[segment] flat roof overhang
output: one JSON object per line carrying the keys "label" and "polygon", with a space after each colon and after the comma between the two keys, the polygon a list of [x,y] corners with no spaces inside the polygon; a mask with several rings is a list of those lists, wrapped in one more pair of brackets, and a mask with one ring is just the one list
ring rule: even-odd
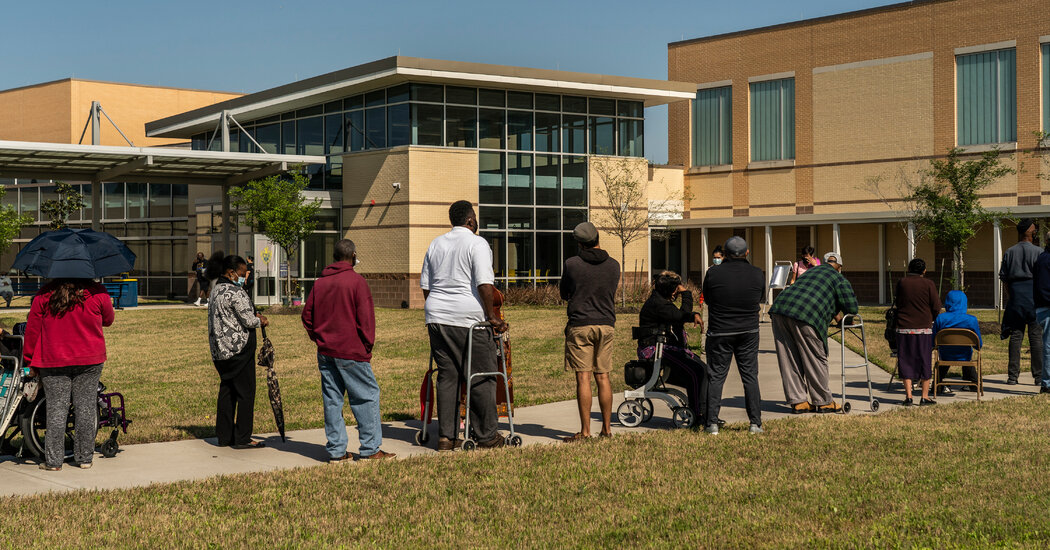
{"label": "flat roof overhang", "polygon": [[265,154],[206,151],[159,147],[130,147],[9,141],[0,141],[0,178],[28,178],[73,181],[126,182],[219,185],[235,185],[285,171],[297,165],[325,164],[325,156]]}
{"label": "flat roof overhang", "polygon": [[[667,221],[666,225],[650,224],[656,227],[666,227],[671,229],[732,228],[768,226],[796,226],[842,224],[905,223],[906,221],[902,214],[889,211],[874,211],[868,212],[823,213],[819,214],[795,215],[753,216],[674,219]],[[1045,206],[1018,206],[1016,207],[987,207],[986,210],[1000,214],[1046,216],[1048,211]]]}
{"label": "flat roof overhang", "polygon": [[535,92],[610,97],[640,101],[647,107],[695,98],[697,84],[662,80],[612,76],[586,73],[395,56],[291,83],[147,123],[145,127],[147,137],[189,138],[196,134],[213,130],[222,111],[226,110],[237,119],[249,121],[375,89],[407,82],[424,82],[470,86],[527,90]]}

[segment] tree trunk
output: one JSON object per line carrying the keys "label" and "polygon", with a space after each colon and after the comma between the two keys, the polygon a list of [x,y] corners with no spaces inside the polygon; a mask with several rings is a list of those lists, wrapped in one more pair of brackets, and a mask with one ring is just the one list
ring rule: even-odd
{"label": "tree trunk", "polygon": [[956,265],[956,288],[954,289],[965,291],[964,276],[964,261],[962,248],[956,247],[955,252],[956,259],[955,263]]}
{"label": "tree trunk", "polygon": [[621,241],[621,307],[625,307],[626,303],[626,287],[625,270],[626,262],[625,255],[626,244]]}

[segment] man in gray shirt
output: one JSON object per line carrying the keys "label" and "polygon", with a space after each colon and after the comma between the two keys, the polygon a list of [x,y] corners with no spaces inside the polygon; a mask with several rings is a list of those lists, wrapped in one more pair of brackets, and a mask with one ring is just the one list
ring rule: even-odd
{"label": "man in gray shirt", "polygon": [[1035,222],[1032,218],[1024,218],[1017,225],[1019,242],[1005,251],[999,272],[999,279],[1006,285],[1009,295],[1002,321],[1001,339],[1009,338],[1008,384],[1017,385],[1020,372],[1021,346],[1027,326],[1031,355],[1031,372],[1037,385],[1041,377],[1043,357],[1042,332],[1040,325],[1036,322],[1033,281],[1033,267],[1043,250],[1032,242],[1037,229]]}

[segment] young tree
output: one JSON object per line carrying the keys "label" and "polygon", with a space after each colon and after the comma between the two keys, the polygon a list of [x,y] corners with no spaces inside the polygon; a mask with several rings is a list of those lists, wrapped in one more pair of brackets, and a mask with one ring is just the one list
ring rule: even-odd
{"label": "young tree", "polygon": [[[314,218],[321,205],[321,200],[307,200],[302,193],[307,187],[309,180],[302,170],[293,170],[288,176],[272,175],[260,180],[254,180],[241,187],[230,189],[231,206],[239,210],[248,224],[282,248],[289,260],[293,257],[301,242],[312,234],[316,226]],[[289,268],[284,286],[287,290],[291,290],[291,270]]]}
{"label": "young tree", "polygon": [[681,193],[669,192],[664,200],[649,201],[648,163],[639,159],[625,158],[602,158],[590,157],[590,163],[599,183],[594,188],[598,203],[606,208],[597,210],[594,215],[596,224],[619,239],[621,247],[621,306],[626,304],[626,249],[628,245],[649,235],[649,226],[662,225],[673,211],[681,209],[677,207],[685,196]]}
{"label": "young tree", "polygon": [[60,198],[47,200],[42,203],[40,209],[50,219],[49,228],[53,230],[61,229],[66,226],[70,215],[77,212],[85,206],[83,194],[71,185],[63,182],[56,182],[56,191]]}
{"label": "young tree", "polygon": [[[28,215],[18,213],[17,209],[14,205],[4,204],[0,208],[0,252],[6,251],[10,246],[13,240],[18,237],[23,227],[32,223],[32,218]],[[0,184],[0,201],[6,193],[6,188]]]}
{"label": "young tree", "polygon": [[[963,150],[952,147],[945,158],[932,160],[929,167],[919,171],[917,184],[902,174],[896,195],[902,207],[896,209],[899,216],[914,226],[916,239],[927,238],[952,250],[952,283],[954,289],[965,289],[963,254],[969,241],[983,224],[1009,217],[1009,212],[1000,213],[987,211],[981,204],[980,192],[1004,176],[1016,172],[1013,168],[1003,165],[998,150],[986,151],[973,160],[960,160]],[[889,205],[894,197],[887,197],[880,189],[880,178],[868,181],[875,192]]]}

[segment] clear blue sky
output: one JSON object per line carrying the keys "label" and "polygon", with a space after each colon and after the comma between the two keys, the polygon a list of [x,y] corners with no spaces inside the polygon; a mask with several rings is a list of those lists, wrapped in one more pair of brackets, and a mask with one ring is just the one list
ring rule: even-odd
{"label": "clear blue sky", "polygon": [[[59,0],[47,2],[5,2],[0,47],[0,90],[68,77],[239,92],[251,92],[397,54],[420,57],[653,78],[667,78],[666,46],[669,42],[895,3],[887,0],[849,0],[625,1],[532,0],[528,1],[471,0],[362,2],[329,0],[208,0],[108,0],[101,2]],[[666,161],[666,107],[647,109],[646,154],[656,162]]]}

